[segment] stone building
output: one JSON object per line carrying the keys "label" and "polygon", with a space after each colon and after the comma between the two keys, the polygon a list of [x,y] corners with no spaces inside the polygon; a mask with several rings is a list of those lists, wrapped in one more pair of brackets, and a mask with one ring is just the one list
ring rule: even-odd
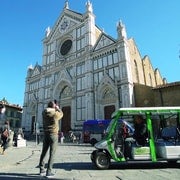
{"label": "stone building", "polygon": [[110,36],[97,26],[95,22],[95,16],[93,12],[93,7],[89,0],[86,5],[85,13],[76,12],[70,9],[66,0],[63,10],[52,28],[48,27],[43,41],[43,56],[41,65],[37,64],[33,67],[29,67],[27,74],[24,100],[22,124],[26,131],[33,131],[34,125],[37,121],[38,126],[42,128],[42,120],[41,113],[44,107],[46,107],[49,100],[56,99],[64,112],[64,116],[60,123],[61,130],[66,133],[70,130],[78,130],[82,128],[82,123],[88,119],[110,119],[113,112],[120,107],[131,107],[136,106],[134,90],[134,83],[146,86],[154,87],[167,83],[162,77],[158,69],[154,69],[147,55],[142,58],[133,38],[128,38],[126,32],[125,25],[121,22],[117,22],[117,39]]}
{"label": "stone building", "polygon": [[5,121],[8,120],[10,124],[10,128],[13,130],[16,130],[21,127],[22,115],[23,110],[21,106],[13,104],[7,103],[9,102],[1,101],[0,102],[1,105],[2,103],[5,108],[6,109],[4,114],[2,119],[0,115],[0,128],[3,124],[4,126]]}
{"label": "stone building", "polygon": [[148,86],[141,84],[134,83],[134,88],[135,106],[138,107],[148,107],[153,106],[157,107],[166,106],[180,106],[180,82],[170,82],[172,83],[168,83],[161,85],[155,86],[157,87]]}
{"label": "stone building", "polygon": [[174,82],[159,86],[156,87],[151,90],[153,90],[154,98],[154,102],[155,106],[180,106],[180,81],[178,82]]}

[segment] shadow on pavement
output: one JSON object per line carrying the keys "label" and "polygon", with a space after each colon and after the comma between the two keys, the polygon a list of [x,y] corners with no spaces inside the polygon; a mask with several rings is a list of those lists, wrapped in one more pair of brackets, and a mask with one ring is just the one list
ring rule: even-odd
{"label": "shadow on pavement", "polygon": [[63,163],[56,163],[54,164],[54,168],[59,169],[63,169],[67,171],[76,170],[94,170],[93,165],[91,162],[65,162]]}
{"label": "shadow on pavement", "polygon": [[180,163],[173,164],[165,162],[158,162],[154,163],[150,162],[137,162],[139,163],[133,162],[127,162],[129,163],[124,163],[120,164],[116,163],[112,163],[110,169],[160,169],[175,168],[180,168]]}
{"label": "shadow on pavement", "polygon": [[[157,169],[176,168],[180,168],[180,163],[174,164],[169,164],[164,162],[156,163],[140,162],[136,163],[132,162],[124,163],[118,163],[112,162],[110,167],[109,170],[115,170],[134,169]],[[55,169],[63,169],[67,171],[76,170],[97,170],[97,168],[90,162],[67,162],[63,163],[55,163],[54,166]],[[10,180],[12,179],[17,180],[21,180],[26,179],[24,180],[41,179],[48,179],[45,177],[39,176],[38,174],[34,174],[18,173],[0,173],[0,180]],[[51,179],[58,180],[65,180],[63,179],[55,178],[51,178]]]}
{"label": "shadow on pavement", "polygon": [[[180,168],[180,163],[173,164],[165,162],[152,163],[150,162],[142,162],[134,163],[136,162],[120,163],[112,162],[109,169],[121,170],[122,169],[157,169],[176,168]],[[93,163],[89,162],[67,162],[63,163],[56,163],[54,164],[54,168],[59,169],[63,169],[67,171],[76,170],[93,170],[97,169]]]}
{"label": "shadow on pavement", "polygon": [[[44,177],[37,174],[33,174],[17,173],[0,173],[0,180],[13,180],[11,179],[16,180],[21,180],[25,179],[26,180],[30,180],[35,179],[33,180],[38,179],[47,179],[44,175]],[[54,178],[50,178],[53,180],[53,179],[56,180],[60,180],[62,179]]]}

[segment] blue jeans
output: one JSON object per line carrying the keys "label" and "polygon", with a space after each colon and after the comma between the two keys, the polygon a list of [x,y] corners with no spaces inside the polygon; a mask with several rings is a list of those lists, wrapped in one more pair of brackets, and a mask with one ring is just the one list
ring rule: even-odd
{"label": "blue jeans", "polygon": [[43,145],[41,154],[39,163],[40,171],[44,171],[45,169],[45,162],[44,160],[48,150],[49,148],[49,158],[47,168],[47,173],[50,173],[52,170],[55,156],[56,148],[57,150],[58,140],[58,135],[54,134],[51,134],[46,132],[44,135]]}

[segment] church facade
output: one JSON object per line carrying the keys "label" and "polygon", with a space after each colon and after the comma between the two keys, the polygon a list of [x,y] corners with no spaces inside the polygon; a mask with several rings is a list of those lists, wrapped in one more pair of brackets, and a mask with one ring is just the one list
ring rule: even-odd
{"label": "church facade", "polygon": [[41,128],[42,126],[42,119],[41,115],[42,111],[50,100],[56,99],[64,113],[64,117],[60,122],[60,130],[66,133],[70,130],[80,130],[84,121],[88,119],[110,119],[113,112],[120,107],[131,107],[135,106],[134,84],[141,84],[146,86],[155,87],[167,82],[162,78],[158,69],[154,69],[147,55],[142,58],[133,38],[127,38],[125,26],[122,22],[117,22],[117,39],[110,36],[97,26],[95,22],[95,17],[92,4],[89,0],[85,6],[85,13],[83,14],[71,10],[67,1],[58,19],[52,28],[47,28],[45,36],[43,40],[43,56],[41,65],[37,64],[33,67],[29,67],[27,73],[24,99],[22,123],[22,127],[27,131],[33,131],[35,123]]}

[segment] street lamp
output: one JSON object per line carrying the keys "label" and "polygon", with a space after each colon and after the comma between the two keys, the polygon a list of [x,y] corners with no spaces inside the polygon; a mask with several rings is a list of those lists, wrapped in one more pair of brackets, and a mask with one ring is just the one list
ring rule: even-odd
{"label": "street lamp", "polygon": [[39,98],[37,97],[36,93],[32,94],[34,95],[34,99],[36,100],[36,105],[35,118],[35,129],[34,127],[35,131],[35,137],[36,147],[37,145],[37,132],[38,128],[37,130],[38,120],[37,121],[38,113],[38,104]]}

